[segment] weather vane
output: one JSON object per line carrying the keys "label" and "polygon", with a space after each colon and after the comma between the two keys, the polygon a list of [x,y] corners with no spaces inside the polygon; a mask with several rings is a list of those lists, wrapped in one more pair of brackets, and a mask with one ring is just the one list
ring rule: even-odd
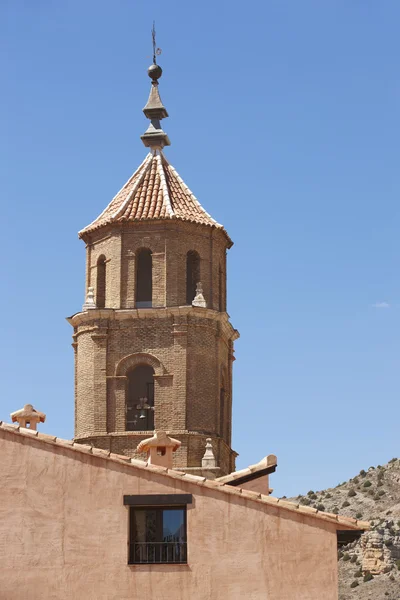
{"label": "weather vane", "polygon": [[161,54],[161,49],[156,47],[156,36],[155,25],[155,21],[153,21],[152,35],[153,51],[153,64],[157,64],[156,61],[156,56],[162,55]]}

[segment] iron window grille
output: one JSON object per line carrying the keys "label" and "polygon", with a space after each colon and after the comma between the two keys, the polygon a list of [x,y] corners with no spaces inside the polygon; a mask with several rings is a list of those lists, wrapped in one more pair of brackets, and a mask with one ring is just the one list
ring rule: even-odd
{"label": "iron window grille", "polygon": [[186,506],[170,506],[166,507],[154,506],[129,506],[129,512],[129,564],[187,564],[187,516]]}

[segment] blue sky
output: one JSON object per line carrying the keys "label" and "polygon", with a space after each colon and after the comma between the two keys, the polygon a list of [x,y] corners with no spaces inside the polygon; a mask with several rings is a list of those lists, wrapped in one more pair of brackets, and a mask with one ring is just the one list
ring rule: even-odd
{"label": "blue sky", "polygon": [[400,5],[397,0],[327,0],[227,2],[106,1],[2,0],[0,7],[1,126],[0,155],[2,226],[0,239],[2,292],[0,298],[2,319],[0,419],[9,420],[9,413],[29,401],[48,414],[44,430],[65,438],[73,436],[73,357],[71,331],[65,317],[79,310],[83,302],[85,252],[76,232],[98,215],[146,155],[139,137],[147,127],[142,111],[150,88],[146,70],[151,61],[151,25],[155,18],[163,70],[159,91],[170,115],[164,127],[173,142],[166,155],[208,211],[225,226],[236,244],[229,253],[228,308],[233,323],[240,331],[234,368],[234,447],[239,453],[239,469],[272,452],[278,455],[279,466],[271,481],[277,495],[292,495],[337,484],[363,469],[399,456],[399,326],[400,316],[399,253],[399,35]]}

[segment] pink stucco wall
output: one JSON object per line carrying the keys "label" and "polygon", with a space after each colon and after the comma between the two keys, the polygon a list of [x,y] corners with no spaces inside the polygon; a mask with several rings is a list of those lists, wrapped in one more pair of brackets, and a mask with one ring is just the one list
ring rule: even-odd
{"label": "pink stucco wall", "polygon": [[269,475],[264,475],[264,476],[256,478],[245,483],[240,486],[244,489],[251,491],[255,491],[267,495],[269,494]]}
{"label": "pink stucco wall", "polygon": [[[103,459],[0,430],[1,482],[0,506],[0,600],[118,600],[170,598],[176,600],[337,600],[337,559],[335,526],[329,523],[202,487]],[[193,493],[194,499],[188,510],[188,565],[127,565],[128,510],[123,505],[123,494],[170,493]]]}

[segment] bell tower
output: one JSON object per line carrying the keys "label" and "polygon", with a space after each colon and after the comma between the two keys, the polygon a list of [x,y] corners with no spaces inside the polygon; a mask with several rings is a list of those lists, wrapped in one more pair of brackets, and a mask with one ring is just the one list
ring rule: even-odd
{"label": "bell tower", "polygon": [[155,57],[148,71],[151,82],[150,94],[143,112],[150,121],[147,131],[140,137],[149,152],[142,163],[99,216],[78,234],[86,245],[86,300],[81,311],[68,319],[73,328],[73,345],[75,353],[75,441],[129,456],[144,457],[137,448],[142,440],[149,438],[154,430],[164,430],[181,443],[174,455],[174,467],[189,470],[201,467],[207,441],[209,437],[221,476],[234,471],[236,454],[231,447],[233,345],[239,334],[231,325],[226,309],[226,252],[233,244],[225,229],[208,214],[166,158],[163,149],[171,143],[160,122],[168,116],[159,94],[159,80],[163,72]]}

